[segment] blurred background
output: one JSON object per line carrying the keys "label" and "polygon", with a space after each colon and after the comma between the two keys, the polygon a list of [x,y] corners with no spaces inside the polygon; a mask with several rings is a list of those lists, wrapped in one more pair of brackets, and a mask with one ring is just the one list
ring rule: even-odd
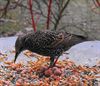
{"label": "blurred background", "polygon": [[[38,30],[42,30],[46,29],[57,30],[63,29],[71,33],[78,34],[90,37],[92,39],[100,39],[100,4],[100,0],[52,0],[51,7],[49,5],[49,0],[31,0],[31,4],[30,5],[29,0],[0,0],[0,37],[6,37],[11,36],[20,35],[29,31],[34,31],[32,26],[32,22],[31,11],[33,12],[34,17],[35,25],[37,29]],[[47,22],[48,16],[48,12],[51,10],[49,21],[49,27]],[[32,4],[32,11],[30,8]],[[49,7],[51,9],[48,11]]]}

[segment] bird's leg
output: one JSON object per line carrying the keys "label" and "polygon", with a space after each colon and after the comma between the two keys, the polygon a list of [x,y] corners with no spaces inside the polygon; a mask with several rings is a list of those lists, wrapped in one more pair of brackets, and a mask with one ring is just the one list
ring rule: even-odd
{"label": "bird's leg", "polygon": [[55,66],[56,62],[57,62],[59,57],[57,56],[55,57],[51,57],[50,60],[50,67],[51,67]]}
{"label": "bird's leg", "polygon": [[50,66],[48,67],[53,67],[54,65],[54,57],[50,57]]}
{"label": "bird's leg", "polygon": [[59,57],[57,55],[56,57],[53,65],[55,66],[56,62],[57,62]]}

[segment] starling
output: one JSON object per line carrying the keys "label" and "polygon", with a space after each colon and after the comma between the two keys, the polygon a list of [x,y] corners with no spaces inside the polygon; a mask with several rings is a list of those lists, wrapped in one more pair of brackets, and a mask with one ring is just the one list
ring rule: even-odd
{"label": "starling", "polygon": [[35,31],[37,32],[32,32],[18,37],[15,44],[15,48],[16,52],[14,62],[15,62],[19,54],[24,50],[29,50],[35,53],[45,56],[50,56],[50,66],[51,66],[55,65],[55,61],[56,57],[58,58],[63,52],[67,50],[72,46],[76,44],[81,42],[86,41],[86,38],[81,36],[72,34],[62,31]]}

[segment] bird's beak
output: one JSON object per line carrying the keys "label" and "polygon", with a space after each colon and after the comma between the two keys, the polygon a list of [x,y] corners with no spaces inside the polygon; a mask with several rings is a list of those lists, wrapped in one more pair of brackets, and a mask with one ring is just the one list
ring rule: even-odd
{"label": "bird's beak", "polygon": [[19,54],[20,53],[16,52],[14,62],[15,63],[17,58]]}

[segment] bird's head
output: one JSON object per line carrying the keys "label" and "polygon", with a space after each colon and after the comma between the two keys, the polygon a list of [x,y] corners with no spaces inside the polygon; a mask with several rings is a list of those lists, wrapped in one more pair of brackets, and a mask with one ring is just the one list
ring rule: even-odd
{"label": "bird's head", "polygon": [[14,62],[16,62],[16,60],[19,54],[24,50],[25,50],[24,45],[24,37],[23,36],[19,36],[16,41],[15,44],[15,53],[16,51],[15,55]]}

